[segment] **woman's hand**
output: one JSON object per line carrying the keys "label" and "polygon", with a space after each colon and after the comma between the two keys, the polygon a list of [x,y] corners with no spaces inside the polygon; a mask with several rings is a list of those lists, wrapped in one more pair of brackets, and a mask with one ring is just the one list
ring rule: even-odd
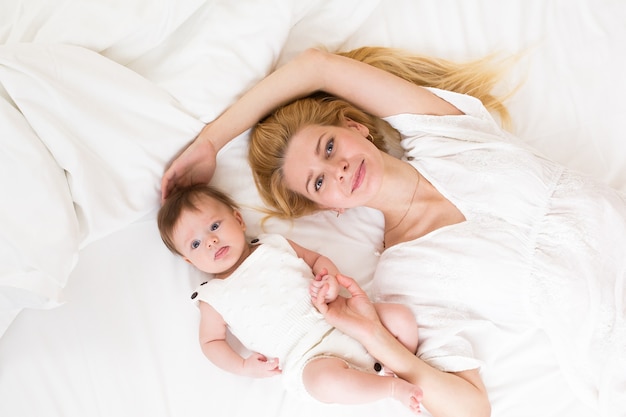
{"label": "woman's hand", "polygon": [[345,276],[337,273],[336,278],[340,286],[345,287],[350,294],[349,298],[338,296],[333,302],[327,302],[326,297],[329,287],[325,286],[321,287],[315,296],[312,295],[312,303],[324,317],[328,323],[345,333],[363,343],[374,335],[376,327],[382,327],[379,317],[372,302],[354,279]]}
{"label": "woman's hand", "polygon": [[161,188],[161,200],[164,201],[167,197],[175,188],[187,186],[199,183],[208,183],[214,174],[216,163],[217,150],[211,141],[206,137],[202,136],[202,132],[182,153],[177,156],[162,177]]}

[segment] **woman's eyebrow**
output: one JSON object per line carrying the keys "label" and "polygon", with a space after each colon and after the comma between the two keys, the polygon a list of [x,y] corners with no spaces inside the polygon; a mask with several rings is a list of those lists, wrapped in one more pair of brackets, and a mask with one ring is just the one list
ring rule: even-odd
{"label": "woman's eyebrow", "polygon": [[305,186],[305,190],[310,194],[309,187],[310,182],[312,178],[312,173],[309,173],[309,174],[306,180]]}
{"label": "woman's eyebrow", "polygon": [[[319,157],[322,140],[324,133],[322,133],[319,137],[316,143],[315,150],[314,149],[315,156]],[[307,177],[305,185],[305,189],[309,192],[309,185],[312,178],[312,171]]]}
{"label": "woman's eyebrow", "polygon": [[321,143],[324,135],[323,133],[318,139],[317,142],[315,149],[315,155],[318,156],[319,156]]}

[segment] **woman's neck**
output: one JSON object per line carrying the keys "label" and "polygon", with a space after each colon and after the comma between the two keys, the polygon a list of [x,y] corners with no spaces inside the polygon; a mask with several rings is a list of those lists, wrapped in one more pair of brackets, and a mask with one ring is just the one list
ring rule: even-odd
{"label": "woman's neck", "polygon": [[384,234],[384,246],[386,247],[396,243],[398,237],[406,235],[405,230],[414,226],[415,212],[420,211],[419,197],[418,195],[422,178],[421,174],[411,165],[405,162],[396,159],[397,163],[392,161],[385,173],[385,179],[383,183],[382,193],[384,198],[384,203],[380,208],[384,216],[385,223]]}
{"label": "woman's neck", "polygon": [[445,197],[409,163],[394,158],[395,162],[390,159],[386,167],[381,189],[376,198],[377,206],[371,205],[383,213],[385,221],[385,247],[389,247],[401,242],[413,240],[441,227],[465,221],[465,217],[452,202]]}
{"label": "woman's neck", "polygon": [[383,178],[380,189],[375,198],[368,206],[381,211],[385,215],[385,220],[391,222],[390,227],[394,225],[393,220],[395,218],[399,219],[406,212],[406,208],[411,204],[411,200],[417,198],[418,191],[416,186],[421,176],[412,165],[389,155],[385,154],[384,159],[384,167]]}

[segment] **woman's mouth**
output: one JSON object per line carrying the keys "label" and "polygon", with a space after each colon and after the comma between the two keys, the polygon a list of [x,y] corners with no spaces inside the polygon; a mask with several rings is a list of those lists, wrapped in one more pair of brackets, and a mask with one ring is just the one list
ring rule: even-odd
{"label": "woman's mouth", "polygon": [[229,250],[229,247],[227,246],[223,247],[222,247],[215,253],[214,258],[216,260],[218,260],[226,256]]}
{"label": "woman's mouth", "polygon": [[355,173],[354,179],[352,185],[352,192],[353,192],[360,187],[363,181],[365,173],[365,170],[364,161],[362,161]]}

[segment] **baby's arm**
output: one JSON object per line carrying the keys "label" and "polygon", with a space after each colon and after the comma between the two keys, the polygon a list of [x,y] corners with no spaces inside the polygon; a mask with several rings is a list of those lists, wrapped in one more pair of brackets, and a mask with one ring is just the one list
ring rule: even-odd
{"label": "baby's arm", "polygon": [[336,275],[339,271],[335,264],[327,257],[317,252],[305,248],[290,240],[288,240],[295,251],[298,257],[302,258],[311,268],[313,275],[317,276],[330,275]]}
{"label": "baby's arm", "polygon": [[268,377],[280,374],[279,363],[274,359],[268,360],[266,357],[258,353],[254,353],[246,358],[241,357],[238,353],[233,350],[226,340],[227,325],[220,314],[207,303],[200,301],[199,305],[201,316],[199,337],[202,350],[205,356],[214,364],[224,370],[239,375],[253,377]]}
{"label": "baby's arm", "polygon": [[328,289],[325,293],[325,302],[331,302],[339,295],[339,286],[335,277],[338,272],[336,265],[327,257],[317,252],[305,248],[290,240],[288,240],[298,256],[304,260],[311,268],[314,278],[310,284],[310,292],[312,297],[316,297],[318,291],[323,287],[327,285]]}

